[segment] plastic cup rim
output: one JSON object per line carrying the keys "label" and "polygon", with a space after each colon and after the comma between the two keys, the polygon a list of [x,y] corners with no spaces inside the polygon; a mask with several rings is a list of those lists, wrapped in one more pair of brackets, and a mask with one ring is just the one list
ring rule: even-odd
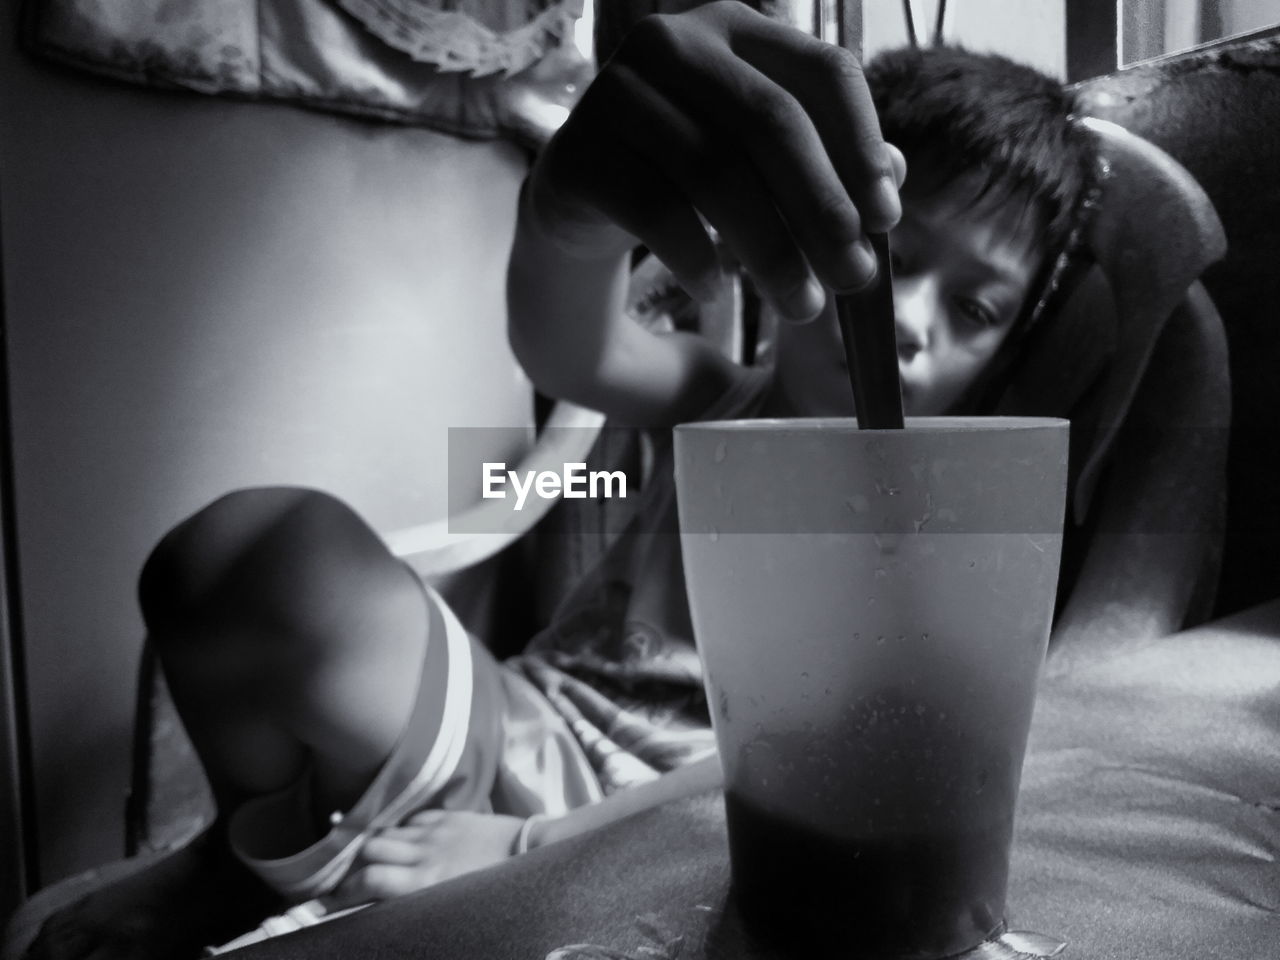
{"label": "plastic cup rim", "polygon": [[937,416],[933,417],[906,417],[904,429],[864,429],[859,427],[854,417],[774,418],[755,418],[699,421],[676,425],[676,432],[726,431],[745,432],[779,432],[810,433],[823,432],[893,435],[933,433],[988,432],[1008,432],[1014,430],[1045,429],[1061,429],[1069,426],[1069,421],[1063,418],[1022,416],[956,417]]}

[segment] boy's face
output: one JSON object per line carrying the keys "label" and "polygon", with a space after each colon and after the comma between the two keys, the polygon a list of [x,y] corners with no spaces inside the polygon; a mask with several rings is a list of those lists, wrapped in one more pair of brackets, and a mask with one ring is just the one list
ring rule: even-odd
{"label": "boy's face", "polygon": [[[975,174],[927,196],[913,196],[909,183],[902,192],[903,217],[892,233],[897,348],[905,414],[912,416],[946,415],[992,360],[1019,315],[1042,258],[1034,215],[1015,199],[975,199],[979,183]],[[818,319],[807,325],[782,325],[778,333],[777,358],[778,385],[790,416],[850,416],[854,413],[845,357],[831,299]]]}

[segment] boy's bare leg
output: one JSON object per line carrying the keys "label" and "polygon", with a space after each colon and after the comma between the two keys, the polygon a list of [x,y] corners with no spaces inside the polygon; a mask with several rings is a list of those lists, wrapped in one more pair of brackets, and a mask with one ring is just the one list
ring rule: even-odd
{"label": "boy's bare leg", "polygon": [[425,641],[426,613],[421,590],[412,573],[391,556],[376,535],[346,505],[318,492],[290,489],[257,489],[228,494],[174,529],[155,549],[140,578],[140,598],[151,641],[160,655],[175,702],[212,786],[220,816],[211,828],[184,849],[52,916],[28,954],[31,958],[194,957],[204,945],[229,940],[280,906],[273,895],[230,855],[225,836],[225,817],[247,798],[287,787],[310,768],[316,823],[299,825],[299,842],[318,836],[325,813],[349,807],[366,787],[394,745],[413,707]]}

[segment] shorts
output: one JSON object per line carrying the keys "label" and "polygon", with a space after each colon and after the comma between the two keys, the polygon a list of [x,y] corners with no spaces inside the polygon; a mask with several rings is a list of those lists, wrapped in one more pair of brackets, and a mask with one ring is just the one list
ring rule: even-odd
{"label": "shorts", "polygon": [[280,792],[248,801],[233,813],[229,826],[230,843],[237,857],[275,891],[295,902],[324,895],[343,879],[367,838],[427,808],[501,813],[524,817],[536,814],[556,815],[602,798],[601,785],[578,741],[545,696],[518,671],[500,664],[464,627],[436,592],[424,586],[429,615],[426,647],[416,701],[405,729],[375,779],[348,812],[334,814],[328,833],[298,852],[276,850],[281,824],[297,817],[312,818],[307,776]]}

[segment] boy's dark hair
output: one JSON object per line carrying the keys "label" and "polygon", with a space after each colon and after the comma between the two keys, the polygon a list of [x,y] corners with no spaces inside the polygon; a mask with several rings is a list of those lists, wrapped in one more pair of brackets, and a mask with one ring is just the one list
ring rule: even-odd
{"label": "boy's dark hair", "polygon": [[998,200],[1028,198],[1041,219],[1047,256],[1053,257],[1065,247],[1092,178],[1093,151],[1091,137],[1072,118],[1072,99],[1059,82],[1034,69],[999,55],[972,52],[958,46],[941,45],[927,48],[907,48],[883,52],[866,65],[866,74],[885,139],[902,150],[908,161],[908,183],[930,190],[941,188],[960,176],[978,171],[986,177],[980,196]]}

